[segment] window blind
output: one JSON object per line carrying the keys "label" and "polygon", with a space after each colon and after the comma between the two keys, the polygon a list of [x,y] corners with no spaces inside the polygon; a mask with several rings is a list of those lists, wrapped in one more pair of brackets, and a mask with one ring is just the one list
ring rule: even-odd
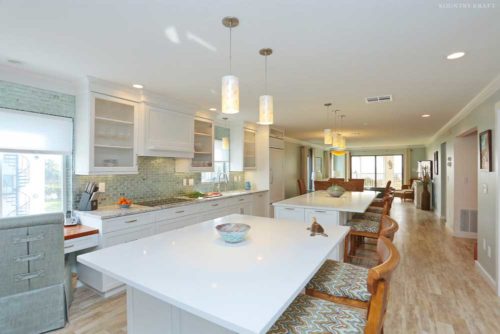
{"label": "window blind", "polygon": [[0,108],[0,150],[21,151],[47,153],[57,153],[72,154],[73,124],[72,118],[60,117]]}

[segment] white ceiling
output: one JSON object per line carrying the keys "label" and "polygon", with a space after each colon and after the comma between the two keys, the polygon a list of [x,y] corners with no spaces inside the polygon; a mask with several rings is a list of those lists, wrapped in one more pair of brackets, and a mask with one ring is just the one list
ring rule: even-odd
{"label": "white ceiling", "polygon": [[[148,1],[133,0],[83,1],[52,0],[42,1],[4,0],[0,2],[0,64],[7,64],[7,59],[23,60],[25,68],[70,78],[88,75],[124,84],[141,83],[148,89],[199,105],[201,110],[220,106],[220,77],[228,73],[228,30],[221,25],[222,17],[232,15],[240,18],[240,26],[233,31],[233,73],[240,77],[241,116],[248,121],[257,121],[258,96],[263,93],[264,58],[257,53],[260,48],[271,47],[275,51],[269,59],[269,93],[275,97],[275,122],[286,129],[288,136],[303,140],[320,141],[326,117],[323,104],[330,101],[345,114],[348,142],[352,146],[412,145],[424,143],[484,87],[500,73],[500,3],[489,0],[497,8],[483,9],[466,9],[440,8],[446,1],[413,1],[393,0],[336,1],[206,0]],[[365,96],[393,94],[394,103],[365,105]],[[465,58],[448,62],[444,56],[459,49],[468,52]],[[178,37],[177,44],[167,38],[165,30],[170,28],[170,34]],[[432,114],[430,118],[421,118],[421,114]]]}

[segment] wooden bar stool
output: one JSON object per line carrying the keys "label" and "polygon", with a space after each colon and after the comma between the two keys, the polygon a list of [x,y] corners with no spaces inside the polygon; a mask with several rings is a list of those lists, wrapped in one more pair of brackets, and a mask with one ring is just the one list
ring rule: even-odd
{"label": "wooden bar stool", "polygon": [[299,295],[285,311],[268,332],[268,334],[287,334],[318,333],[326,334],[331,333],[359,333],[376,334],[383,333],[384,320],[387,307],[391,277],[399,262],[399,253],[390,240],[384,237],[380,237],[377,246],[377,251],[381,259],[381,264],[368,270],[367,289],[371,295],[367,310],[359,309],[306,295]]}
{"label": "wooden bar stool", "polygon": [[[341,304],[356,307],[367,308],[371,295],[368,290],[367,286],[369,269],[348,263],[331,260],[326,260],[315,276],[311,280],[306,287],[306,294],[315,297]],[[398,224],[391,217],[386,217],[382,224],[381,236],[385,237],[392,241],[398,229]],[[380,260],[380,253],[378,255]]]}

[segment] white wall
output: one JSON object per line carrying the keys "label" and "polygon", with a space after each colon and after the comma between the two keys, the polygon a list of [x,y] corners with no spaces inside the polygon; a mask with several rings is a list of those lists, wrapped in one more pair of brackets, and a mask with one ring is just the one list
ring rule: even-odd
{"label": "white wall", "polygon": [[[454,210],[453,201],[453,196],[456,190],[454,186],[454,171],[456,164],[456,157],[454,151],[454,145],[456,137],[472,129],[476,128],[479,133],[491,128],[493,135],[493,159],[494,163],[493,172],[479,170],[477,174],[478,180],[477,200],[478,206],[478,262],[493,280],[497,280],[498,256],[497,190],[497,175],[498,165],[496,155],[498,155],[498,150],[495,144],[496,130],[495,104],[500,101],[500,90],[498,90],[487,99],[472,110],[472,112],[427,146],[427,158],[433,160],[433,152],[440,149],[441,143],[446,142],[447,146],[447,157],[451,157],[452,166],[447,168],[447,199],[446,203],[448,214],[447,220]],[[441,207],[440,203],[441,195],[439,178],[434,178],[434,184],[436,203],[436,210],[440,213]],[[487,193],[483,193],[482,189],[484,186],[488,189]],[[488,246],[491,250],[491,256],[488,256]],[[445,158],[440,151],[440,159]],[[483,240],[486,244],[486,249],[483,248]]]}
{"label": "white wall", "polygon": [[467,235],[460,233],[460,213],[462,209],[473,210],[477,210],[478,186],[477,187],[478,177],[478,135],[475,130],[472,134],[456,137],[454,141],[454,155],[455,159],[454,180],[454,206],[452,226],[455,235]]}

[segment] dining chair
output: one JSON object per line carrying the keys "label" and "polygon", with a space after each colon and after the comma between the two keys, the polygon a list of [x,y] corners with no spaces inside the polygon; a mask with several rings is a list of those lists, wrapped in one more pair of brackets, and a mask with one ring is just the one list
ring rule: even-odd
{"label": "dining chair", "polygon": [[298,179],[297,181],[299,190],[299,194],[302,195],[307,193],[307,191],[305,183],[303,179]]}
{"label": "dining chair", "polygon": [[377,239],[379,238],[383,221],[385,216],[388,216],[390,201],[385,199],[382,214],[370,213],[365,213],[362,219],[358,219],[354,218],[347,221],[346,225],[352,227],[345,239],[344,246],[344,262],[348,262],[349,259],[354,258],[367,258],[362,256],[356,256],[356,250],[363,242],[363,238]]}
{"label": "dining chair", "polygon": [[386,188],[385,186],[383,193],[382,191],[382,197],[380,198],[376,198],[372,201],[371,206],[377,206],[382,207],[383,205],[385,195],[386,196],[390,194],[393,194],[393,188],[391,188],[391,183],[393,183],[389,180],[386,184]]}
{"label": "dining chair", "polygon": [[383,333],[384,319],[386,313],[392,275],[399,263],[400,258],[399,253],[390,240],[384,237],[380,237],[377,244],[377,251],[380,256],[381,263],[377,266],[368,270],[367,274],[366,287],[370,295],[367,310],[352,307],[307,295],[299,295],[291,304],[269,330],[267,334],[337,333],[355,333],[376,334]]}
{"label": "dining chair", "polygon": [[[311,296],[354,307],[367,308],[370,298],[370,294],[367,288],[368,269],[352,264],[331,260],[326,260],[322,266],[306,287],[306,294]],[[392,241],[399,227],[396,221],[390,217],[386,216],[382,222],[381,236],[385,237]],[[378,254],[379,260],[382,256]]]}
{"label": "dining chair", "polygon": [[333,184],[329,181],[314,181],[314,189],[315,191],[322,190],[326,190]]}

